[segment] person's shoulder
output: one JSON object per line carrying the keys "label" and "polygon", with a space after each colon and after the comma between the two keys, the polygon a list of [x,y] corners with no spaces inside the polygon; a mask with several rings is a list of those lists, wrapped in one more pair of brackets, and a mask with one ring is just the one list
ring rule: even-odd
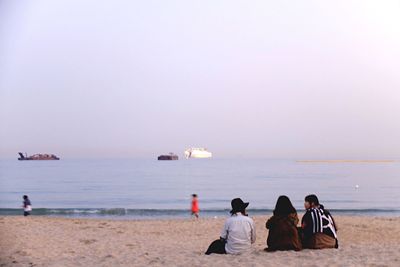
{"label": "person's shoulder", "polygon": [[245,220],[251,223],[254,223],[254,221],[251,217],[247,216],[242,216],[243,218],[243,220]]}
{"label": "person's shoulder", "polygon": [[226,224],[229,223],[235,219],[233,218],[235,217],[231,216],[227,218],[226,218],[225,222]]}
{"label": "person's shoulder", "polygon": [[329,210],[328,210],[324,208],[322,210],[325,215],[332,217],[332,216]]}
{"label": "person's shoulder", "polygon": [[311,216],[312,209],[307,209],[304,214],[303,217],[304,218],[310,216]]}

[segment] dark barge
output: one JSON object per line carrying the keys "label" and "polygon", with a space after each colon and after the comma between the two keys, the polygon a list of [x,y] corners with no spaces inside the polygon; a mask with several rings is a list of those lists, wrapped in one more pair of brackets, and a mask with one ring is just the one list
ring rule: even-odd
{"label": "dark barge", "polygon": [[167,154],[169,155],[162,155],[158,156],[158,158],[156,159],[161,160],[178,160],[178,156],[172,153]]}
{"label": "dark barge", "polygon": [[29,156],[28,157],[25,152],[25,156],[23,153],[19,152],[20,158],[19,156],[18,160],[59,160],[61,159],[53,154],[36,154]]}

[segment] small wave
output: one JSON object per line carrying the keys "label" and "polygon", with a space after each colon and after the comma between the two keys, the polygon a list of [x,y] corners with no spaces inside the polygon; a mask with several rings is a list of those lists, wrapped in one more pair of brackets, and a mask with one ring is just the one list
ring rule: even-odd
{"label": "small wave", "polygon": [[[137,209],[115,208],[37,208],[32,211],[32,215],[47,216],[76,217],[119,217],[144,218],[175,217],[177,218],[190,216],[189,210],[185,209]],[[400,215],[400,209],[373,209],[328,209],[334,214],[357,215],[389,215],[396,216]],[[205,209],[201,211],[202,216],[206,217],[219,216],[227,216],[229,213],[229,209]],[[0,208],[0,215],[22,215],[22,209]],[[248,213],[252,215],[268,215],[272,213],[273,209],[249,209]]]}

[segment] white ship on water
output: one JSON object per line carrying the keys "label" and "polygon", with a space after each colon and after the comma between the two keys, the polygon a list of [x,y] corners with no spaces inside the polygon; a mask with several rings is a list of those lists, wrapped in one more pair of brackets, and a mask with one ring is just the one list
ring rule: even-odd
{"label": "white ship on water", "polygon": [[194,147],[187,149],[184,153],[186,158],[210,158],[212,157],[212,153],[206,150],[208,149],[204,148],[192,148]]}

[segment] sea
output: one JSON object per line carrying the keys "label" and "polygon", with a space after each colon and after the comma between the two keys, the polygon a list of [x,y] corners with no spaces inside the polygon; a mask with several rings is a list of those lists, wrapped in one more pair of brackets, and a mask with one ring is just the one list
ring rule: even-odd
{"label": "sea", "polygon": [[400,161],[386,162],[301,162],[294,160],[248,159],[213,159],[182,159],[175,161],[158,161],[154,159],[62,159],[58,161],[34,161],[0,160],[0,215],[22,215],[22,195],[28,195],[33,205],[32,215],[41,216],[82,217],[119,219],[190,218],[191,194],[198,194],[201,217],[223,217],[229,215],[231,199],[239,197],[249,204],[248,211],[249,215],[268,215],[273,211],[277,198],[281,195],[288,195],[298,212],[304,211],[304,197],[309,194],[316,194],[322,204],[334,214],[376,216],[400,216]]}

